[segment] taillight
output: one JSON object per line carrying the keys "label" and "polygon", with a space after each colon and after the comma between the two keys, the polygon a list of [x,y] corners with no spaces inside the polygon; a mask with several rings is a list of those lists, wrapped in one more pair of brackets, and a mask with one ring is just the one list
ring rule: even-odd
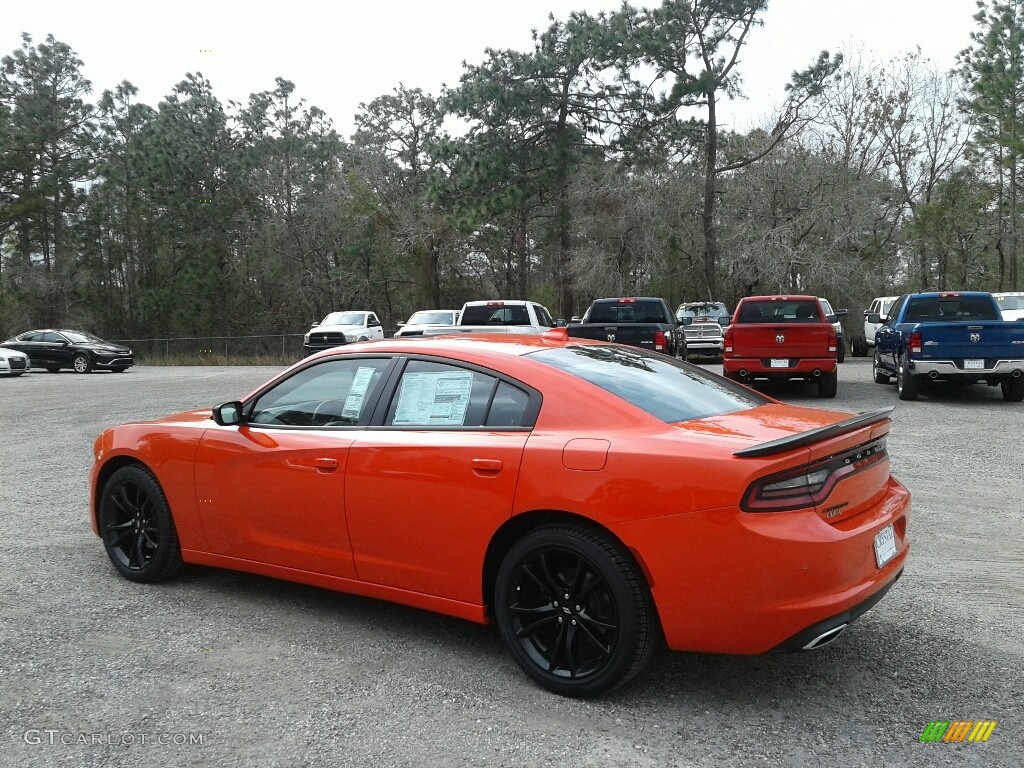
{"label": "taillight", "polygon": [[922,336],[920,332],[913,332],[910,337],[909,350],[912,353],[922,353]]}
{"label": "taillight", "polygon": [[837,352],[838,340],[837,334],[835,328],[830,325],[829,330],[829,352],[833,353]]}
{"label": "taillight", "polygon": [[771,512],[795,510],[814,506],[826,500],[838,482],[843,479],[887,459],[886,443],[884,438],[799,468],[767,476],[756,481],[748,488],[741,503],[741,510],[748,512]]}
{"label": "taillight", "polygon": [[733,329],[730,327],[726,327],[724,334],[723,345],[724,343],[724,352],[731,353],[733,352],[733,343],[732,339],[733,335]]}
{"label": "taillight", "polygon": [[656,351],[664,352],[667,350],[666,335],[663,331],[655,331],[654,336],[654,347]]}

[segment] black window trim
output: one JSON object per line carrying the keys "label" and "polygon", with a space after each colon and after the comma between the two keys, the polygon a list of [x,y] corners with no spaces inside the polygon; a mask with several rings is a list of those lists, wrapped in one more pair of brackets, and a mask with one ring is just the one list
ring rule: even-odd
{"label": "black window trim", "polygon": [[[391,354],[378,354],[363,355],[340,355],[316,360],[295,369],[287,377],[275,379],[262,387],[242,403],[243,422],[239,426],[253,428],[292,431],[358,431],[365,430],[379,402],[380,397],[387,387],[397,367],[398,356]],[[357,425],[313,426],[270,424],[251,422],[250,418],[256,402],[267,392],[302,372],[319,365],[331,362],[349,361],[378,360],[385,359],[389,361],[377,383],[369,394]]]}
{"label": "black window trim", "polygon": [[[515,432],[528,433],[533,431],[542,405],[543,397],[540,391],[521,381],[503,373],[477,364],[441,356],[422,354],[399,355],[398,361],[387,380],[385,390],[377,397],[374,412],[365,428],[369,431]],[[410,361],[419,361],[442,364],[483,374],[505,383],[526,393],[529,399],[524,414],[522,426],[508,426],[500,427],[484,425],[473,426],[411,425],[384,425],[392,401],[397,393],[398,385],[407,366]],[[489,417],[492,404],[498,388],[496,383],[491,390],[484,416],[484,422]]]}

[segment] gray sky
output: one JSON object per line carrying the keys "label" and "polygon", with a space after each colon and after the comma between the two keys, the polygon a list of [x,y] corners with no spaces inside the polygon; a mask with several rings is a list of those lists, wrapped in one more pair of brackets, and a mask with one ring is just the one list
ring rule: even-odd
{"label": "gray sky", "polygon": [[[342,134],[348,137],[358,105],[390,91],[401,82],[437,95],[443,83],[456,85],[464,62],[481,63],[485,47],[529,49],[531,28],[546,28],[548,12],[564,19],[571,10],[615,10],[620,0],[383,0],[378,2],[286,0],[180,0],[157,3],[116,0],[4,0],[0,19],[0,56],[20,46],[20,32],[27,31],[39,43],[50,33],[76,50],[97,95],[126,78],[140,88],[140,99],[154,107],[187,72],[199,71],[209,78],[220,101],[246,101],[249,93],[272,89],[276,75],[295,82],[299,96],[325,110]],[[753,31],[739,66],[749,100],[720,107],[720,119],[739,130],[756,126],[783,97],[783,87],[793,70],[807,66],[821,50],[863,50],[882,61],[919,48],[943,70],[954,66],[956,53],[970,43],[976,0],[770,0],[763,27]]]}

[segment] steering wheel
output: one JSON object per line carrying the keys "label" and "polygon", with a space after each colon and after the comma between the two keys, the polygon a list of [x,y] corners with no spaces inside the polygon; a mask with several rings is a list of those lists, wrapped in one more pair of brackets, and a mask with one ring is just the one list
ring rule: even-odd
{"label": "steering wheel", "polygon": [[347,424],[346,417],[340,415],[329,411],[325,413],[324,418],[330,417],[330,420],[322,424],[318,424],[318,417],[322,409],[330,405],[336,405],[340,404],[343,410],[346,401],[336,399],[332,399],[321,402],[317,405],[312,415],[311,420],[313,426],[335,426]]}

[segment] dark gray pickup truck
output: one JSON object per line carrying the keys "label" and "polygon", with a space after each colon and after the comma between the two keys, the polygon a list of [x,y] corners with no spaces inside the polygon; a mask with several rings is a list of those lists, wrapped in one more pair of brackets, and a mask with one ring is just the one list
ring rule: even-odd
{"label": "dark gray pickup truck", "polygon": [[618,343],[650,350],[686,359],[686,342],[685,337],[668,304],[662,298],[646,297],[627,297],[623,298],[603,298],[594,300],[579,323],[571,323],[566,328],[569,337],[594,339]]}

